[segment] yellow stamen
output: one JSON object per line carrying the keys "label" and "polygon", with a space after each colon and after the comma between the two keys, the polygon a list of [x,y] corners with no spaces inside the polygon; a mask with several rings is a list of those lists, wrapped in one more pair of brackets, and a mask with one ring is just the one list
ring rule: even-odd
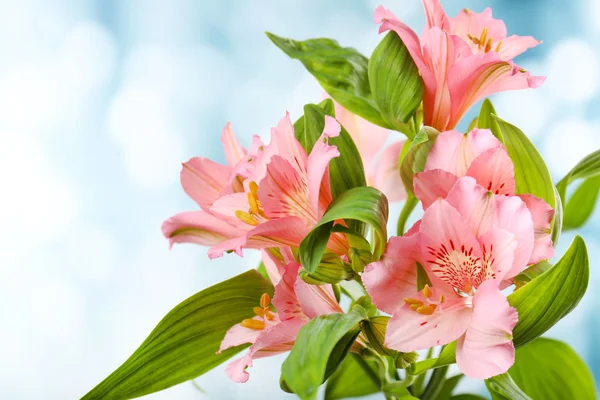
{"label": "yellow stamen", "polygon": [[235,213],[236,217],[242,221],[250,225],[256,226],[259,224],[258,223],[251,214],[248,213],[240,210],[237,210]]}
{"label": "yellow stamen", "polygon": [[264,317],[267,311],[266,312],[265,308],[259,307],[253,307],[253,310],[256,315],[260,317]]}
{"label": "yellow stamen", "polygon": [[499,52],[503,42],[501,40],[497,45],[495,49],[495,52]]}
{"label": "yellow stamen", "polygon": [[480,43],[479,39],[470,34],[467,34],[468,38],[472,41],[475,43],[473,44],[479,45]]}
{"label": "yellow stamen", "polygon": [[271,313],[267,311],[268,312],[266,312],[264,317],[268,320],[273,320],[274,318],[273,314],[271,314]]}
{"label": "yellow stamen", "polygon": [[406,304],[412,305],[413,304],[421,304],[423,303],[419,300],[411,298],[405,298],[404,300]]}
{"label": "yellow stamen", "polygon": [[411,304],[409,307],[411,310],[416,311],[423,306],[422,303],[420,304]]}
{"label": "yellow stamen", "polygon": [[252,194],[256,197],[258,197],[258,186],[256,182],[252,181],[249,184],[249,188]]}
{"label": "yellow stamen", "polygon": [[488,29],[489,28],[485,27],[482,32],[479,41],[482,48],[487,41]]}
{"label": "yellow stamen", "polygon": [[265,323],[262,321],[257,320],[253,319],[246,319],[242,321],[240,325],[243,327],[255,330],[261,330],[265,328]]}
{"label": "yellow stamen", "polygon": [[485,47],[485,51],[486,53],[490,51],[492,46],[492,38],[489,38],[487,42]]}
{"label": "yellow stamen", "polygon": [[423,306],[415,310],[420,314],[425,315],[429,315],[433,314],[434,310],[431,306]]}
{"label": "yellow stamen", "polygon": [[466,8],[464,8],[464,12],[467,14],[471,13],[470,12],[470,9]]}
{"label": "yellow stamen", "polygon": [[269,295],[266,293],[264,293],[261,297],[260,302],[260,306],[264,308],[268,307],[270,303],[271,300]]}
{"label": "yellow stamen", "polygon": [[423,295],[427,298],[431,297],[432,296],[432,292],[428,285],[426,283],[423,289]]}
{"label": "yellow stamen", "polygon": [[442,295],[440,295],[439,302],[441,305],[444,301],[444,296]]}

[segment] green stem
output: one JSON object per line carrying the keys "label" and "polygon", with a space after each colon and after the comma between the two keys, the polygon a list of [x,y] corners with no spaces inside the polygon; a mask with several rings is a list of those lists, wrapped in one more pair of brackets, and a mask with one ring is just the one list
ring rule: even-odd
{"label": "green stem", "polygon": [[446,379],[446,374],[449,367],[445,366],[434,370],[428,384],[423,393],[420,400],[432,400],[436,399],[440,392]]}
{"label": "green stem", "polygon": [[381,381],[379,378],[378,374],[373,371],[373,370],[364,359],[360,355],[355,353],[351,353],[351,354],[355,359],[361,368],[373,383],[379,388],[382,386]]}
{"label": "green stem", "polygon": [[420,201],[411,193],[407,193],[407,198],[400,215],[398,220],[397,229],[397,236],[404,236],[406,223],[410,215],[418,203]]}

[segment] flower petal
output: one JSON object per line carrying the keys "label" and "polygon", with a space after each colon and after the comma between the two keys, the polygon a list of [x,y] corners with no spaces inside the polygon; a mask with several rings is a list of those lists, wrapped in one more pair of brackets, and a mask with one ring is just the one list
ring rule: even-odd
{"label": "flower petal", "polygon": [[241,211],[248,214],[250,208],[247,193],[243,192],[239,192],[226,195],[221,197],[215,201],[210,209],[210,212],[219,218],[224,220],[231,225],[245,231],[252,229],[256,225],[251,225],[237,217],[236,212]]}
{"label": "flower petal", "polygon": [[471,177],[464,177],[459,179],[449,193],[446,199],[460,214],[465,221],[466,221],[477,238],[481,236],[497,225],[496,210],[496,198],[492,192],[486,190]]}
{"label": "flower petal", "polygon": [[168,238],[171,246],[175,243],[193,243],[207,246],[211,246],[222,242],[229,239],[244,235],[244,232],[232,226],[210,213],[203,211],[195,211],[193,212],[183,212],[169,218],[163,222],[162,227],[163,235]]}
{"label": "flower petal", "polygon": [[498,52],[502,60],[508,61],[513,59],[517,56],[523,53],[527,50],[536,46],[543,43],[531,36],[521,36],[513,35],[502,40],[502,43]]}
{"label": "flower petal", "polygon": [[431,149],[426,162],[425,171],[433,169],[442,169],[455,175],[459,178],[465,176],[470,165],[479,155],[487,150],[498,147],[503,145],[493,135],[488,129],[475,129],[465,135],[453,130],[440,133]]}
{"label": "flower petal", "polygon": [[478,289],[473,300],[473,315],[468,328],[464,337],[457,341],[456,358],[459,369],[467,376],[477,379],[486,379],[505,372],[514,364],[514,347],[512,341],[512,331],[518,320],[518,315],[516,310],[510,306],[507,300],[497,287],[497,282],[489,280],[484,282]]}
{"label": "flower petal", "polygon": [[[431,315],[422,314],[410,308],[409,304],[405,304],[394,313],[388,324],[385,337],[385,344],[388,348],[404,352],[408,352],[425,349],[435,346],[450,343],[464,334],[471,318],[472,310],[466,304],[466,298],[454,298],[437,305],[434,311]],[[419,292],[412,295],[411,299],[424,301],[423,294]],[[440,299],[434,287],[432,291],[432,299]]]}
{"label": "flower petal", "polygon": [[[236,324],[227,331],[218,351],[220,353],[225,350],[232,347],[238,346],[242,344],[249,343],[254,343],[258,337],[262,332],[261,330],[252,329],[244,327],[240,324]],[[262,318],[254,317],[253,319],[262,321]]]}
{"label": "flower petal", "polygon": [[180,176],[182,186],[187,195],[195,201],[203,210],[207,211],[214,202],[218,199],[220,194],[225,188],[229,180],[230,168],[217,163],[209,159],[205,158],[195,157],[184,163]]}
{"label": "flower petal", "polygon": [[466,175],[475,178],[479,184],[487,190],[500,195],[514,195],[515,191],[514,165],[505,148],[503,147],[496,147],[485,151],[475,158],[467,170]]}
{"label": "flower petal", "polygon": [[426,210],[422,220],[420,231],[422,236],[422,252],[426,259],[424,267],[449,285],[469,294],[475,286],[476,288],[482,280],[484,275],[482,264],[482,254],[479,243],[470,228],[457,210],[443,199],[439,199]]}
{"label": "flower petal", "polygon": [[[339,136],[341,129],[340,124],[333,118],[329,116],[325,116],[325,126],[322,134],[313,147],[308,157],[307,164],[307,177],[308,193],[312,209],[313,215],[320,216],[324,213],[331,199],[330,196],[325,196],[320,208],[320,201],[323,197],[321,195],[323,179],[328,170],[329,162],[334,158],[339,157],[340,154],[336,146],[332,146],[328,144],[328,138]],[[327,191],[328,187],[324,189]]]}
{"label": "flower petal", "polygon": [[304,149],[295,137],[294,129],[290,117],[288,112],[278,123],[277,127],[271,129],[271,142],[269,146],[274,146],[273,153],[287,160],[300,173],[306,174],[306,167],[307,155]]}
{"label": "flower petal", "polygon": [[280,323],[262,331],[253,344],[249,349],[247,354],[240,359],[234,361],[229,364],[226,369],[226,373],[231,380],[242,384],[248,380],[249,375],[246,369],[252,366],[253,359],[272,356],[285,352],[290,350],[297,336],[299,331],[306,322],[305,320],[294,319],[286,321]]}
{"label": "flower petal", "polygon": [[270,251],[262,249],[261,251],[262,259],[265,269],[270,280],[273,285],[277,285],[281,280],[282,276],[284,273],[286,264],[274,256]]}
{"label": "flower petal", "polygon": [[449,19],[444,10],[439,0],[423,0],[423,4],[425,11],[427,23],[427,28],[437,27],[441,29],[446,31],[450,31],[450,23]]}
{"label": "flower petal", "polygon": [[227,162],[229,167],[232,167],[245,157],[246,151],[239,143],[234,133],[230,123],[228,122],[222,131],[221,139],[225,152]]}
{"label": "flower petal", "polygon": [[403,299],[414,293],[417,288],[416,264],[420,258],[421,251],[420,234],[416,235],[390,238],[385,253],[381,259],[366,266],[362,276],[362,281],[374,304],[381,310],[389,314],[393,314],[404,305]]}
{"label": "flower petal", "polygon": [[373,172],[367,176],[367,184],[376,188],[383,192],[390,202],[402,201],[406,199],[406,192],[403,185],[399,171],[398,163],[401,151],[405,142],[401,141],[392,144],[385,149],[378,160]]}
{"label": "flower petal", "polygon": [[309,195],[307,176],[299,171],[287,160],[280,156],[273,156],[267,168],[267,176],[259,183],[258,197],[267,217],[274,219],[295,216],[301,218],[306,224],[311,225],[317,222],[316,216],[313,212]]}
{"label": "flower petal", "polygon": [[415,195],[422,203],[424,209],[426,209],[439,198],[446,198],[448,194],[455,184],[458,178],[452,173],[439,169],[434,169],[415,174],[413,182]]}
{"label": "flower petal", "polygon": [[301,279],[296,279],[294,285],[294,289],[300,303],[303,312],[310,318],[314,318],[321,315],[344,312],[337,301],[331,284],[320,285],[312,285],[305,282]]}
{"label": "flower petal", "polygon": [[500,283],[506,274],[512,267],[514,260],[515,251],[517,247],[517,243],[515,235],[503,229],[492,229],[479,238],[483,256],[483,265],[486,272],[485,279],[493,279]]}
{"label": "flower petal", "polygon": [[280,319],[283,321],[296,318],[307,319],[307,318],[302,309],[294,288],[295,284],[298,279],[298,273],[301,265],[294,261],[285,265],[285,270],[280,281],[276,286],[273,300],[272,302],[276,309]]}
{"label": "flower petal", "polygon": [[554,214],[554,210],[544,200],[531,195],[519,195],[529,210],[533,220],[535,241],[533,251],[528,264],[534,264],[544,260],[554,257],[554,251],[551,234],[551,225]]}
{"label": "flower petal", "polygon": [[458,35],[468,41],[468,34],[479,39],[484,29],[487,28],[487,37],[492,39],[494,44],[507,37],[507,30],[504,22],[501,20],[493,18],[491,8],[486,8],[482,13],[476,13],[468,9],[464,9],[454,18],[450,18],[451,29],[452,33]]}

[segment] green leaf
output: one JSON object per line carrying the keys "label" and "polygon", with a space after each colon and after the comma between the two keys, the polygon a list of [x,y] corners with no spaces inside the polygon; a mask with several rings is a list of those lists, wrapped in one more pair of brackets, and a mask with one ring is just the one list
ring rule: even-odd
{"label": "green leaf", "polygon": [[288,358],[284,362],[282,368],[282,375],[288,387],[302,399],[307,400],[316,398],[318,388],[326,378],[328,369],[333,373],[335,362],[331,363],[331,359],[338,361],[338,364],[342,362],[349,348],[360,331],[359,322],[367,318],[365,310],[359,306],[354,306],[352,310],[345,314],[332,314],[316,317],[306,324],[300,331]]}
{"label": "green leaf", "polygon": [[373,362],[362,359],[358,354],[349,354],[345,359],[334,374],[327,381],[325,393],[325,400],[335,400],[363,396],[379,392],[381,388],[381,381],[376,371],[378,366]]}
{"label": "green leaf", "polygon": [[493,115],[492,118],[492,131],[504,144],[514,164],[515,170],[516,190],[517,194],[532,194],[545,200],[551,207],[555,208],[556,204],[554,186],[548,169],[543,159],[535,147],[523,132],[516,127]]}
{"label": "green leaf", "polygon": [[482,104],[479,115],[477,119],[477,128],[482,129],[492,129],[492,115],[496,115],[496,112],[491,101],[489,99],[485,99]]}
{"label": "green leaf", "polygon": [[563,203],[565,203],[567,186],[572,182],[579,179],[589,178],[600,174],[600,149],[587,156],[574,167],[556,186]]}
{"label": "green leaf", "polygon": [[569,345],[556,340],[544,338],[538,338],[516,351],[516,360],[509,373],[518,386],[532,399],[556,400],[569,399],[596,399],[596,392],[594,378],[585,363]]}
{"label": "green leaf", "polygon": [[353,48],[345,48],[340,46],[336,40],[321,38],[299,41],[283,38],[267,32],[267,35],[271,41],[291,58],[299,60],[316,79],[328,94],[343,107],[377,125],[390,128],[382,118],[378,108],[372,96],[368,79],[368,59]]}
{"label": "green leaf", "polygon": [[409,148],[400,165],[400,174],[406,190],[409,193],[414,194],[413,189],[413,178],[415,174],[424,170],[425,164],[430,150],[440,132],[430,127],[423,127],[417,134],[413,140]]}
{"label": "green leaf", "polygon": [[268,280],[270,279],[267,272],[265,264],[261,261],[258,267],[257,266],[257,271],[264,279]]}
{"label": "green leaf", "polygon": [[[487,400],[486,398],[478,395],[472,394],[459,394],[449,398],[449,400]],[[442,400],[444,399],[439,399]]]}
{"label": "green leaf", "polygon": [[420,291],[427,285],[431,287],[432,283],[427,273],[422,266],[418,263],[416,263],[417,273],[417,290]]}
{"label": "green leaf", "polygon": [[182,302],[167,314],[130,358],[114,372],[82,398],[82,400],[101,399],[130,399],[159,391],[200,376],[228,359],[247,346],[239,346],[216,354],[227,330],[241,321],[254,315],[253,307],[257,306],[263,293],[273,294],[273,287],[254,269],[204,290]]}
{"label": "green leaf", "polygon": [[589,277],[589,263],[585,243],[578,235],[562,258],[550,269],[523,287],[508,296],[509,303],[516,308],[519,314],[519,320],[513,331],[515,347],[519,347],[524,345],[540,336],[576,307],[587,289]]}
{"label": "green leaf", "polygon": [[514,280],[516,289],[520,288],[531,281],[547,271],[553,266],[548,261],[543,261],[529,267],[519,274],[513,278]]}
{"label": "green leaf", "polygon": [[586,222],[593,213],[598,197],[600,189],[600,175],[585,179],[582,183],[570,197],[567,202],[564,212],[563,226],[563,230],[579,228]]}
{"label": "green leaf", "polygon": [[315,227],[300,244],[299,253],[301,263],[308,272],[315,272],[324,252],[334,221],[342,219],[346,220],[350,219],[363,222],[371,226],[374,233],[373,258],[377,261],[384,252],[387,240],[387,234],[386,225],[388,217],[388,202],[384,194],[374,188],[365,186],[351,189],[343,193],[333,201],[319,222]]}
{"label": "green leaf", "polygon": [[421,400],[433,400],[437,399],[446,381],[446,375],[450,366],[444,366],[434,370],[428,383],[423,393],[420,397]]}
{"label": "green leaf", "polygon": [[437,396],[436,400],[449,400],[454,390],[458,384],[464,376],[462,373],[457,375],[453,376],[446,379],[442,387]]}
{"label": "green leaf", "polygon": [[303,268],[300,272],[300,277],[306,282],[313,285],[318,285],[330,283],[333,284],[343,280],[352,279],[355,275],[353,271],[346,267],[344,263],[338,255],[330,251],[326,250],[317,268],[314,272],[310,273]]}
{"label": "green leaf", "polygon": [[[511,294],[507,297],[509,304],[517,309],[519,318],[518,322],[513,330],[513,342],[516,348],[523,346],[540,336],[548,330],[575,308],[585,293],[589,279],[589,262],[585,244],[582,238],[577,236],[563,257],[551,268]],[[415,364],[411,370],[411,374],[418,375],[428,370],[445,366],[455,362],[455,341],[444,347],[439,357],[422,361]]]}
{"label": "green leaf", "polygon": [[[294,124],[294,131],[297,139],[308,154],[312,149],[314,145],[322,133],[322,126],[320,132],[312,127],[307,132],[305,121],[305,117],[303,114]],[[330,116],[335,117],[335,107],[333,101],[328,98],[319,103],[317,106],[323,110],[325,114]]]}
{"label": "green leaf", "polygon": [[[408,50],[398,35],[394,32],[389,32],[374,50],[368,63],[368,78],[373,96],[379,108],[382,117],[394,129],[404,132],[406,128],[406,124],[414,114],[422,101],[424,92],[423,83],[417,67]],[[408,137],[413,137],[416,132],[413,127],[413,133]]]}
{"label": "green leaf", "polygon": [[492,397],[492,400],[533,400],[519,388],[508,373],[503,373],[505,374],[498,375],[486,380],[485,383]]}

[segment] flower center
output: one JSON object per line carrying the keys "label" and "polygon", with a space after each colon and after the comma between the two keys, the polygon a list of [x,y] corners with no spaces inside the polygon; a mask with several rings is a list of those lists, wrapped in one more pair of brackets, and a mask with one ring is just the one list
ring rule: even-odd
{"label": "flower center", "polygon": [[462,245],[457,247],[451,239],[448,246],[442,243],[438,250],[432,247],[428,247],[428,251],[432,258],[427,261],[431,266],[434,273],[454,288],[459,290],[464,293],[471,294],[474,288],[478,287],[484,278],[484,270],[481,259],[473,254],[473,248]]}
{"label": "flower center", "polygon": [[[488,36],[488,28],[484,27],[479,37],[469,34],[467,34],[468,38],[476,45],[479,50],[484,50],[485,54],[491,51],[493,43],[493,38]],[[495,52],[499,52],[502,45],[502,40],[496,45]]]}
{"label": "flower center", "polygon": [[267,321],[270,321],[274,319],[274,316],[271,311],[270,302],[270,296],[265,292],[261,297],[259,307],[254,307],[253,310],[256,315],[259,319],[254,318],[246,319],[241,322],[241,326],[247,328],[255,330],[263,330]]}
{"label": "flower center", "polygon": [[435,302],[435,299],[432,299],[433,293],[429,286],[426,284],[422,290],[423,300],[412,298],[405,298],[404,300],[406,304],[408,304],[410,309],[420,314],[425,315],[430,315],[434,312],[438,305],[443,303],[445,298],[441,294],[438,302]]}
{"label": "flower center", "polygon": [[252,180],[249,184],[250,191],[247,194],[249,207],[248,211],[236,210],[235,214],[237,218],[246,223],[250,225],[257,226],[261,222],[268,219],[263,210],[260,202],[258,199],[258,185]]}

